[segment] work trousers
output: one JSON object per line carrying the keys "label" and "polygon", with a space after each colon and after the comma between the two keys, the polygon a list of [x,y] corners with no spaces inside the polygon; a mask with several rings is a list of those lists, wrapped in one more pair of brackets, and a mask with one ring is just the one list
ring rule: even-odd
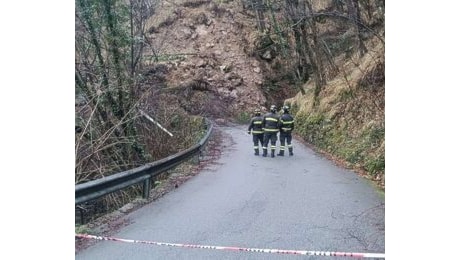
{"label": "work trousers", "polygon": [[262,147],[263,147],[263,141],[264,135],[263,133],[261,134],[253,134],[253,138],[254,148],[255,155],[259,155],[259,142]]}
{"label": "work trousers", "polygon": [[268,145],[269,141],[271,144],[270,149],[271,147],[271,154],[273,158],[274,156],[274,155],[276,147],[277,136],[277,132],[266,132],[265,131],[264,136],[263,153],[265,157],[267,154]]}
{"label": "work trousers", "polygon": [[279,155],[284,155],[285,147],[286,142],[289,152],[290,155],[293,155],[293,150],[291,140],[292,142],[292,136],[291,132],[282,132],[281,130],[280,135],[280,151]]}

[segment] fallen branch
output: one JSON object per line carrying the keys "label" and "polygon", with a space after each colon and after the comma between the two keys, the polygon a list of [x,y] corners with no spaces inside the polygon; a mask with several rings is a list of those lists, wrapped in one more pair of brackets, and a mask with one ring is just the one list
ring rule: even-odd
{"label": "fallen branch", "polygon": [[155,124],[161,129],[171,136],[172,138],[173,134],[168,131],[167,129],[162,126],[157,122],[153,119],[147,114],[143,111],[139,109],[139,111],[142,115]]}

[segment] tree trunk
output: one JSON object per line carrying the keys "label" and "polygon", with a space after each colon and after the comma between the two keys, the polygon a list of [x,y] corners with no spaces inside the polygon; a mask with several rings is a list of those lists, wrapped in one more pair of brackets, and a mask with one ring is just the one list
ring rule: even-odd
{"label": "tree trunk", "polygon": [[[318,42],[318,32],[316,27],[316,23],[314,19],[310,19],[308,22],[309,28],[311,32],[312,44],[306,44],[310,46],[307,50],[311,59],[314,60],[314,64],[315,64],[314,68],[316,72],[315,75],[315,89],[314,93],[316,101],[322,88],[326,83],[326,81],[324,73],[324,69],[322,64],[322,60],[319,43]],[[310,14],[314,14],[313,9],[310,1],[306,0],[306,5]],[[306,38],[307,32],[305,26],[304,33],[304,37]]]}
{"label": "tree trunk", "polygon": [[361,18],[360,13],[359,4],[358,0],[347,0],[347,7],[348,15],[350,19],[353,23],[356,36],[356,40],[361,58],[367,50],[364,44],[364,42],[362,34],[362,30],[361,28],[363,24]]}

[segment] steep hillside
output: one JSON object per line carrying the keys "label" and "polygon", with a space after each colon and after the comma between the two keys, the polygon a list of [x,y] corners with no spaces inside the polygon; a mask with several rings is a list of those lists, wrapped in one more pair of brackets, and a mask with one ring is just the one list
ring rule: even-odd
{"label": "steep hillside", "polygon": [[[103,6],[85,6],[86,1],[80,1],[76,30],[76,58],[76,83],[80,86],[76,95],[76,183],[128,169],[165,157],[189,146],[199,140],[203,123],[202,116],[218,119],[222,118],[247,123],[255,108],[265,109],[271,105],[290,104],[296,123],[294,134],[334,160],[354,169],[378,183],[383,189],[385,182],[385,84],[384,1],[341,1],[327,0],[305,1],[165,0],[151,2],[156,4],[145,16],[147,24],[138,27],[136,34],[127,34],[131,25],[125,24],[124,33],[119,35],[105,18]],[[124,58],[131,56],[135,45],[143,54],[136,71],[129,69],[118,75],[113,69],[118,52],[103,48],[93,45],[110,46],[114,36],[123,47],[113,49],[124,52]],[[137,108],[144,110],[174,134],[173,138],[138,114]],[[352,6],[358,2],[364,27],[359,27]],[[144,44],[127,45],[125,39],[134,36]],[[116,14],[127,19],[126,8],[118,8]],[[320,89],[316,84],[323,75],[325,84]],[[312,3],[311,7],[295,6],[300,3]],[[101,35],[95,34],[90,25],[95,25]],[[95,65],[96,58],[107,73]],[[119,76],[127,73],[125,81]],[[117,100],[112,98],[117,89]],[[125,66],[133,61],[124,60]],[[104,2],[108,6],[116,3]]]}
{"label": "steep hillside", "polygon": [[344,76],[335,78],[325,86],[319,97],[319,105],[314,106],[314,85],[310,83],[305,85],[306,95],[297,94],[294,98],[285,101],[292,105],[297,125],[297,133],[308,142],[341,160],[348,166],[359,170],[383,187],[384,186],[385,152],[385,88],[384,84],[385,74],[384,44],[378,39],[374,39],[367,42],[366,47],[370,50],[362,57],[355,55],[343,61]]}
{"label": "steep hillside", "polygon": [[[216,117],[237,116],[243,111],[251,111],[255,108],[265,104],[266,98],[260,88],[264,82],[260,60],[250,55],[251,41],[255,40],[254,27],[251,20],[243,14],[236,3],[228,4],[209,1],[184,1],[176,0],[162,2],[157,11],[158,15],[153,15],[149,27],[149,37],[153,47],[147,54],[151,56],[156,68],[162,68],[165,72],[163,78],[162,93],[175,93],[182,108],[190,113]],[[151,76],[156,77],[155,68]]]}
{"label": "steep hillside", "polygon": [[[244,9],[241,1],[181,0],[161,2],[148,24],[148,36],[151,48],[145,51],[151,62],[144,76],[147,88],[154,90],[157,100],[167,100],[168,104],[174,104],[191,114],[217,118],[224,117],[242,120],[247,120],[254,108],[290,103],[297,122],[296,131],[300,137],[349,166],[361,171],[384,187],[384,135],[385,131],[384,120],[385,96],[384,80],[385,76],[384,41],[380,35],[384,35],[384,4],[373,0],[361,8],[367,8],[362,18],[368,26],[363,34],[363,47],[367,51],[361,56],[355,46],[355,28],[337,18],[318,20],[318,30],[324,45],[328,45],[329,56],[325,55],[324,60],[327,83],[315,98],[315,81],[312,73],[303,87],[305,94],[297,93],[292,78],[290,61],[280,57],[280,52],[260,52],[263,36],[258,31],[253,12]],[[347,10],[343,3],[339,7],[335,1],[315,1],[313,7],[318,12],[330,14],[330,10]],[[280,22],[284,14],[279,7],[274,14]]]}

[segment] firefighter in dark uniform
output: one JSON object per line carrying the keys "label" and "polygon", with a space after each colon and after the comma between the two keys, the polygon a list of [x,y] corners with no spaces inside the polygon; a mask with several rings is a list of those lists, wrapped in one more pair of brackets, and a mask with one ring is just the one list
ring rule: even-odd
{"label": "firefighter in dark uniform", "polygon": [[264,132],[262,127],[262,123],[263,117],[262,118],[260,109],[255,109],[255,115],[251,120],[248,129],[248,134],[251,134],[251,129],[252,131],[254,147],[254,155],[259,155],[259,141],[261,146],[263,146],[263,140]]}
{"label": "firefighter in dark uniform", "polygon": [[276,107],[277,106],[273,105],[270,108],[270,112],[264,115],[262,122],[262,126],[264,130],[263,156],[266,157],[267,155],[268,144],[270,140],[271,146],[270,145],[271,150],[271,157],[275,157],[275,153],[277,137],[277,134],[280,128],[279,115],[276,114]]}
{"label": "firefighter in dark uniform", "polygon": [[280,120],[280,150],[278,154],[276,155],[280,156],[284,156],[285,146],[286,141],[289,152],[289,155],[292,156],[293,154],[293,149],[291,141],[292,141],[292,132],[294,129],[294,118],[289,113],[289,106],[284,106],[283,109],[283,115],[281,115]]}

